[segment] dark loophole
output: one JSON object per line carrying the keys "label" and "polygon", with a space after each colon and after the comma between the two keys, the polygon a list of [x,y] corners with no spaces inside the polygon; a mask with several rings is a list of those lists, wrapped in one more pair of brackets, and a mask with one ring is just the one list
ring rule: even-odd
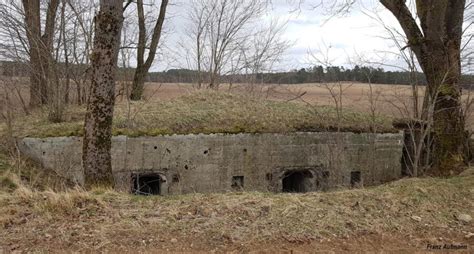
{"label": "dark loophole", "polygon": [[351,177],[350,180],[351,186],[354,187],[360,184],[361,182],[361,172],[359,171],[352,171],[350,177]]}
{"label": "dark loophole", "polygon": [[273,177],[272,173],[267,173],[266,176],[266,180],[268,181],[272,181]]}
{"label": "dark loophole", "polygon": [[233,176],[232,179],[231,187],[236,190],[240,190],[243,189],[244,185],[244,176]]}
{"label": "dark loophole", "polygon": [[172,178],[172,182],[177,183],[180,181],[180,177],[179,174],[174,174]]}
{"label": "dark loophole", "polygon": [[155,151],[158,147],[156,146],[154,146]]}
{"label": "dark loophole", "polygon": [[184,167],[187,171],[189,169],[188,165],[185,165]]}

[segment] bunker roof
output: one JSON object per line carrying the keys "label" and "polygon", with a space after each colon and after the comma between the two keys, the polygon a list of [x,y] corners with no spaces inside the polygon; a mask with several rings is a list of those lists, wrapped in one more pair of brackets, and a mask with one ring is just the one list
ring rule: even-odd
{"label": "bunker roof", "polygon": [[[372,116],[366,113],[357,112],[347,108],[341,109],[325,106],[315,106],[302,102],[293,101],[289,102],[269,100],[249,95],[206,90],[196,92],[166,101],[118,102],[115,108],[113,127],[113,135],[144,136],[152,136],[177,134],[244,133],[269,133],[308,132],[338,131],[345,132],[376,132],[380,133],[397,132],[392,126],[392,119],[384,116]],[[83,136],[83,121],[86,110],[84,106],[68,106],[64,115],[64,121],[59,123],[48,122],[48,110],[45,108],[34,111],[29,116],[19,117],[13,122],[13,136],[18,137],[40,137]],[[6,132],[6,123],[1,123],[0,131],[3,136]]]}

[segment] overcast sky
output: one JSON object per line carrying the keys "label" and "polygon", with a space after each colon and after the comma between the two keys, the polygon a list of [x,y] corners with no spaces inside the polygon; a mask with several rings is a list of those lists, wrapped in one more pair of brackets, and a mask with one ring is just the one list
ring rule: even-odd
{"label": "overcast sky", "polygon": [[[328,16],[324,8],[312,8],[311,3],[316,1],[308,1],[298,9],[296,5],[289,4],[286,0],[274,0],[272,6],[266,15],[265,19],[277,18],[281,21],[287,23],[283,38],[291,42],[291,46],[286,53],[282,61],[276,68],[280,70],[296,69],[309,66],[317,63],[308,55],[308,51],[320,55],[320,50],[326,54],[334,65],[349,66],[362,61],[382,62],[388,65],[401,65],[401,61],[395,55],[387,52],[397,52],[396,48],[391,40],[381,37],[388,37],[380,22],[368,16],[376,14],[383,18],[384,23],[389,26],[398,28],[397,22],[388,11],[381,7],[377,0],[365,0],[361,1],[345,15],[332,17]],[[180,57],[169,57],[174,51],[178,51],[177,46],[179,41],[183,40],[186,26],[186,5],[182,3],[170,8],[168,23],[165,23],[170,31],[166,38],[166,48],[164,52],[165,57],[156,62],[154,69],[159,70],[184,67],[187,63],[180,61]]]}
{"label": "overcast sky", "polygon": [[[398,23],[391,13],[384,8],[377,0],[358,0],[356,5],[351,8],[345,15],[331,16],[325,8],[313,8],[312,4],[319,3],[319,0],[307,0],[298,8],[296,4],[291,4],[287,2],[299,0],[272,0],[272,5],[263,19],[269,20],[275,18],[287,23],[283,38],[291,42],[291,46],[283,57],[283,61],[276,66],[275,70],[288,70],[311,66],[318,63],[308,55],[309,51],[321,57],[321,53],[327,57],[333,65],[337,65],[349,67],[358,64],[370,62],[374,66],[392,70],[405,67],[404,61],[398,56],[398,51],[384,26],[401,31]],[[164,39],[166,45],[162,55],[154,64],[153,70],[164,70],[174,68],[186,68],[186,62],[181,51],[177,45],[184,40],[186,28],[186,8],[189,4],[188,0],[176,0],[174,5],[169,8],[168,19],[165,25],[168,32]],[[330,3],[334,1],[325,1]]]}

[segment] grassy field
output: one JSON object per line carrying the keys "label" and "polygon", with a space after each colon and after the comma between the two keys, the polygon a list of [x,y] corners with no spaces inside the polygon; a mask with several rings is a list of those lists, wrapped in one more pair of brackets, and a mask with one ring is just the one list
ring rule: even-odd
{"label": "grassy field", "polygon": [[157,196],[151,197],[135,196],[104,189],[97,189],[87,192],[80,189],[51,190],[43,187],[31,177],[18,177],[17,166],[2,157],[0,188],[0,250],[41,253],[46,252],[151,252],[170,251],[265,252],[286,251],[354,253],[358,252],[421,253],[426,251],[427,244],[455,244],[468,246],[464,253],[474,252],[474,224],[457,219],[460,214],[474,215],[474,170],[467,171],[464,175],[446,179],[429,178],[405,179],[378,187],[318,193],[296,194],[246,193],[197,194],[163,197]]}
{"label": "grassy field", "polygon": [[[404,118],[412,115],[413,110],[412,89],[410,86],[402,85],[394,85],[351,83],[346,82],[339,84],[334,83],[326,84],[319,84],[315,83],[309,84],[285,85],[267,85],[251,87],[247,85],[239,84],[235,84],[231,87],[225,84],[220,87],[220,91],[244,95],[251,95],[255,97],[268,100],[284,102],[290,100],[295,103],[302,104],[309,104],[317,106],[329,106],[334,107],[336,104],[332,95],[337,95],[338,102],[343,108],[375,115],[400,118]],[[177,99],[182,96],[193,94],[196,90],[192,84],[174,83],[167,83],[163,84],[153,83],[146,83],[145,96],[149,102],[164,102]],[[28,90],[25,84],[26,80],[19,79],[12,81],[16,87],[21,87],[20,92],[25,103],[28,104]],[[123,104],[126,100],[124,94],[125,89],[123,84],[117,85],[117,100],[118,104]],[[17,110],[21,111],[21,103],[15,91],[10,91],[11,100],[14,104],[13,108]],[[468,128],[473,129],[474,125],[474,119],[472,114],[472,110],[468,110],[467,119]],[[419,87],[419,108],[423,99],[424,87]],[[469,101],[471,96],[470,91],[465,90],[463,97],[465,102]],[[0,105],[4,98],[2,89],[0,89]],[[74,94],[72,90],[71,99],[74,102]],[[300,97],[297,96],[305,93]]]}
{"label": "grassy field", "polygon": [[[197,91],[166,100],[151,100],[139,102],[117,102],[113,126],[113,134],[135,136],[143,135],[152,136],[167,134],[210,133],[273,133],[303,131],[325,131],[384,132],[396,132],[391,126],[391,118],[378,115],[373,115],[348,109],[340,110],[330,106],[314,106],[302,103],[271,100],[246,94],[204,90],[205,91]],[[19,117],[15,120],[12,128],[14,136],[19,137],[30,136],[37,137],[70,136],[82,135],[85,107],[69,106],[66,112],[64,122],[58,123],[49,122],[46,108],[34,111],[28,116]],[[0,125],[0,131],[6,129],[6,125]]]}
{"label": "grassy field", "polygon": [[[360,112],[382,116],[398,118],[405,118],[413,116],[413,92],[411,86],[403,85],[369,84],[363,83],[343,82],[339,83],[320,84],[316,83],[288,85],[280,85],[272,84],[254,88],[239,84],[229,87],[229,85],[221,85],[220,90],[235,93],[248,94],[249,92],[253,94],[269,100],[282,101],[292,100],[294,102],[319,106],[335,106],[334,96],[335,94],[342,108]],[[188,94],[193,93],[195,90],[191,84],[169,84],[147,83],[145,95],[149,100],[164,101],[173,99]],[[474,116],[471,108],[466,114],[466,122],[469,129],[474,129]],[[421,110],[424,92],[424,87],[418,87],[418,106]],[[472,99],[472,91],[464,90],[463,95],[463,105]],[[304,93],[304,95],[296,99],[294,98]],[[119,97],[119,100],[124,99],[124,97]]]}

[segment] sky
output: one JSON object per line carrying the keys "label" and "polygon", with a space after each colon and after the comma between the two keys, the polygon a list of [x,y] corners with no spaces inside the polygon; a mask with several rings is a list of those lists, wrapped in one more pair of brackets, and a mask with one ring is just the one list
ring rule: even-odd
{"label": "sky", "polygon": [[[347,14],[335,16],[330,16],[324,8],[319,8],[315,9],[307,5],[302,6],[298,12],[287,12],[293,7],[283,1],[275,9],[271,15],[278,16],[288,20],[288,24],[285,33],[286,39],[295,41],[293,45],[289,50],[286,65],[289,67],[302,67],[314,64],[323,59],[328,59],[328,62],[337,65],[349,66],[367,61],[376,62],[380,61],[381,56],[386,61],[392,62],[397,60],[395,56],[386,54],[387,51],[397,52],[396,48],[391,40],[380,37],[387,34],[380,23],[371,17],[377,14],[384,18],[383,22],[398,29],[398,25],[389,12],[379,7],[377,1],[363,1],[363,5],[354,6]],[[315,60],[312,54],[318,58]]]}
{"label": "sky", "polygon": [[[287,0],[273,0],[271,6],[263,18],[267,20],[274,18],[287,24],[282,38],[291,43],[291,47],[285,53],[280,63],[275,66],[275,70],[288,70],[311,66],[319,63],[311,54],[319,59],[326,58],[333,65],[350,67],[356,64],[370,63],[388,69],[393,69],[397,66],[404,67],[403,61],[394,53],[399,52],[391,40],[387,38],[388,34],[383,27],[382,22],[386,25],[395,29],[400,29],[394,17],[376,0],[359,0],[348,13],[331,17],[328,6],[315,8],[311,5],[320,1],[308,0],[300,6],[291,3]],[[170,7],[169,18],[165,24],[169,31],[165,38],[167,42],[165,51],[175,52],[179,51],[176,46],[183,40],[186,28],[186,4],[181,3]],[[185,67],[186,63],[179,60],[180,57],[162,57],[154,67],[155,70]],[[374,19],[377,15],[381,20]],[[170,55],[164,51],[164,55]]]}

